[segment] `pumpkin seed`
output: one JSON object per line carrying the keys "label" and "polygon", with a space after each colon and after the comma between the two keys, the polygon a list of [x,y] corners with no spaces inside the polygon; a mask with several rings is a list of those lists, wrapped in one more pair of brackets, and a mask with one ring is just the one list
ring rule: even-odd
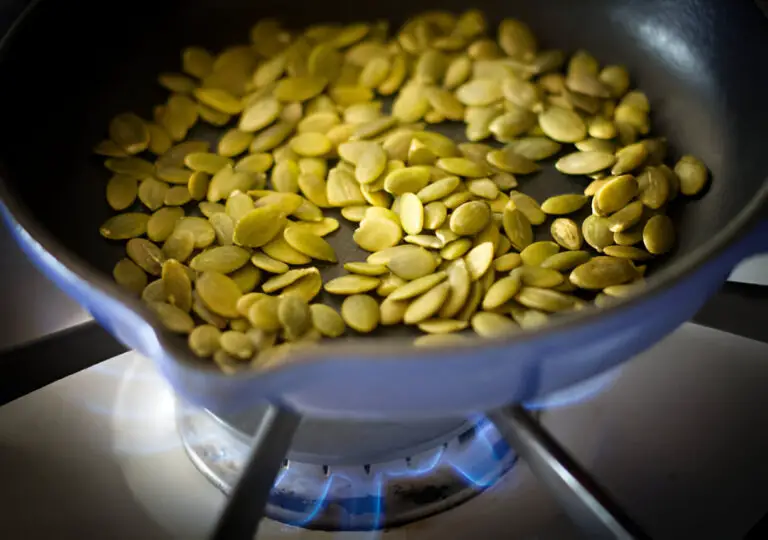
{"label": "pumpkin seed", "polygon": [[505,304],[519,292],[522,284],[520,274],[515,274],[500,279],[491,285],[484,297],[482,303],[483,310],[492,310]]}
{"label": "pumpkin seed", "polygon": [[241,101],[225,90],[214,88],[199,88],[194,91],[195,97],[203,104],[219,112],[231,115],[240,113],[243,109]]}
{"label": "pumpkin seed", "polygon": [[542,241],[540,242],[536,242],[526,247],[520,254],[521,259],[524,264],[531,266],[539,266],[546,259],[559,252],[559,245],[554,242],[546,241]]}
{"label": "pumpkin seed", "polygon": [[93,147],[93,152],[99,155],[110,157],[120,158],[127,157],[128,153],[113,141],[108,139],[99,142]]}
{"label": "pumpkin seed", "polygon": [[298,76],[281,79],[277,84],[273,92],[274,97],[283,102],[304,102],[320,94],[327,84],[327,80],[325,77],[307,76]]}
{"label": "pumpkin seed", "polygon": [[494,260],[494,267],[496,271],[501,272],[507,272],[522,265],[523,263],[520,254],[516,253],[508,253],[501,256]]}
{"label": "pumpkin seed", "polygon": [[581,248],[582,242],[582,237],[578,225],[572,220],[565,218],[558,218],[553,221],[550,230],[551,234],[555,242],[566,249],[571,250],[577,250]]}
{"label": "pumpkin seed", "polygon": [[126,251],[129,258],[145,271],[151,275],[160,276],[165,257],[161,249],[151,242],[145,239],[137,238],[131,238],[126,245]]}
{"label": "pumpkin seed", "polygon": [[364,276],[352,274],[333,279],[324,284],[324,289],[331,294],[348,295],[352,295],[367,292],[376,289],[381,282],[381,279],[371,276]]}
{"label": "pumpkin seed", "polygon": [[[447,217],[447,207],[440,201],[432,201],[423,206],[424,219],[423,220],[423,228],[430,230],[435,230],[444,224]],[[417,195],[421,201],[421,197],[417,194]]]}
{"label": "pumpkin seed", "polygon": [[411,302],[406,309],[402,320],[407,324],[417,324],[426,320],[436,314],[444,303],[450,291],[450,287],[449,283],[442,283],[437,285]]}
{"label": "pumpkin seed", "polygon": [[[457,176],[449,176],[438,180],[429,185],[425,185],[429,180],[429,171],[427,170],[426,175],[422,172],[418,172],[406,174],[405,178],[401,175],[397,175],[397,179],[390,180],[390,188],[386,187],[386,179],[385,182],[385,190],[396,195],[408,192],[416,192],[420,200],[424,203],[431,203],[444,198],[452,193],[457,189],[461,182]],[[422,170],[418,167],[410,167],[410,169],[417,169]]]}
{"label": "pumpkin seed", "polygon": [[687,196],[694,196],[703,190],[707,183],[708,177],[708,172],[706,167],[697,157],[690,155],[684,155],[676,164],[674,168],[674,172],[680,180],[680,191]]}
{"label": "pumpkin seed", "polygon": [[423,229],[424,225],[424,208],[422,203],[418,196],[412,193],[405,193],[401,196],[400,203],[400,210],[399,214],[403,229],[410,235],[419,235]]}
{"label": "pumpkin seed", "polygon": [[150,139],[150,135],[146,125],[143,120],[133,113],[122,113],[113,118],[109,126],[109,133],[110,139],[129,154],[136,154],[145,150],[148,146]]}
{"label": "pumpkin seed", "polygon": [[413,246],[408,250],[403,250],[395,254],[386,264],[390,271],[402,278],[408,280],[414,280],[432,273],[437,265],[436,261],[430,252],[421,247]]}
{"label": "pumpkin seed", "polygon": [[341,336],[345,330],[345,324],[341,316],[331,307],[323,304],[313,304],[309,306],[312,324],[322,335],[333,338]]}
{"label": "pumpkin seed", "polygon": [[330,262],[336,262],[337,260],[334,250],[323,238],[305,229],[289,226],[283,232],[284,237],[288,244],[295,249],[313,258]]}
{"label": "pumpkin seed", "polygon": [[513,148],[508,146],[501,150],[496,150],[492,151],[487,154],[487,162],[504,172],[521,175],[530,174],[539,170],[540,166],[532,160],[522,156],[516,153]]}
{"label": "pumpkin seed", "polygon": [[261,283],[262,275],[260,270],[252,266],[248,265],[249,266],[244,266],[229,275],[229,276],[237,285],[243,294],[250,293]]}
{"label": "pumpkin seed", "polygon": [[661,208],[669,200],[669,184],[666,176],[659,168],[650,166],[646,168],[643,172],[637,179],[639,190],[638,198],[645,206],[654,210]]}
{"label": "pumpkin seed", "polygon": [[566,215],[577,211],[583,207],[587,202],[588,200],[586,196],[578,194],[565,194],[551,197],[544,201],[541,206],[542,210],[549,215]]}
{"label": "pumpkin seed", "polygon": [[456,234],[462,236],[470,236],[478,233],[486,227],[490,221],[491,217],[490,209],[487,203],[480,201],[471,201],[465,203],[460,206],[451,214],[450,221],[450,229]]}
{"label": "pumpkin seed", "polygon": [[585,251],[568,251],[555,254],[549,257],[541,263],[541,267],[543,268],[555,270],[559,272],[570,270],[588,261],[590,257],[589,253]]}
{"label": "pumpkin seed", "polygon": [[190,333],[194,328],[194,320],[184,311],[175,306],[161,302],[152,302],[148,305],[158,317],[162,325],[170,331],[176,333]]}
{"label": "pumpkin seed", "polygon": [[599,290],[614,285],[619,285],[628,282],[637,277],[637,271],[629,259],[623,259],[601,256],[593,258],[589,261],[575,268],[570,275],[570,282],[579,287],[585,289]]}
{"label": "pumpkin seed", "polygon": [[162,280],[167,302],[188,313],[192,306],[192,295],[191,282],[186,269],[182,264],[175,260],[171,259],[165,261],[162,266]]}
{"label": "pumpkin seed", "polygon": [[489,312],[481,312],[475,314],[471,319],[471,325],[474,331],[480,336],[486,338],[494,338],[505,337],[510,335],[517,331],[518,327],[513,321],[508,318],[498,314]]}
{"label": "pumpkin seed", "polygon": [[313,272],[301,278],[292,284],[284,288],[281,296],[294,295],[298,296],[308,302],[312,301],[322,289],[322,279],[318,272]]}
{"label": "pumpkin seed", "polygon": [[420,330],[429,334],[447,334],[460,331],[466,328],[469,324],[465,321],[461,321],[452,319],[430,319],[417,324]]}
{"label": "pumpkin seed", "polygon": [[250,310],[251,306],[266,295],[262,293],[258,293],[250,292],[252,293],[247,293],[240,297],[237,302],[237,310],[242,316],[247,317]]}
{"label": "pumpkin seed", "polygon": [[459,101],[467,106],[488,106],[502,99],[503,95],[500,81],[491,79],[474,79],[458,87],[456,91],[456,96]]}
{"label": "pumpkin seed", "polygon": [[390,247],[396,246],[402,238],[402,230],[398,224],[389,219],[383,218],[367,218],[362,221],[360,226],[353,235],[353,239],[356,244],[367,251],[375,252]]}
{"label": "pumpkin seed", "polygon": [[539,225],[543,224],[547,217],[545,213],[541,208],[537,201],[531,197],[523,193],[512,191],[509,196],[508,208],[517,210],[524,214],[524,215],[532,225]]}
{"label": "pumpkin seed", "polygon": [[564,278],[559,272],[552,269],[525,265],[511,271],[510,275],[517,274],[521,276],[522,282],[525,286],[544,288],[551,288],[559,285],[563,282]]}
{"label": "pumpkin seed", "polygon": [[273,205],[255,208],[242,217],[237,223],[234,230],[234,242],[240,245],[253,248],[260,247],[266,244],[278,234],[284,225],[283,220],[283,214],[277,205]]}
{"label": "pumpkin seed", "polygon": [[546,135],[557,142],[570,143],[574,143],[583,140],[587,135],[587,128],[582,119],[574,111],[555,106],[546,110],[539,115],[539,125]]}
{"label": "pumpkin seed", "polygon": [[608,218],[609,228],[612,232],[618,232],[626,230],[640,221],[643,213],[643,204],[639,201],[634,201],[612,215]]}
{"label": "pumpkin seed", "polygon": [[280,330],[282,326],[278,316],[278,312],[282,299],[278,297],[268,296],[264,296],[255,301],[249,309],[247,317],[249,321],[254,328],[269,332],[274,332]]}
{"label": "pumpkin seed", "polygon": [[203,358],[208,358],[221,348],[220,340],[222,335],[220,330],[214,326],[209,324],[205,324],[194,328],[189,335],[188,340],[188,344],[193,353],[197,356]]}
{"label": "pumpkin seed", "polygon": [[219,343],[221,350],[216,352],[226,352],[232,358],[242,360],[248,360],[254,355],[254,348],[253,343],[249,337],[243,332],[235,331],[230,330],[222,333],[219,339]]}
{"label": "pumpkin seed", "polygon": [[144,290],[147,285],[148,279],[146,273],[135,263],[131,259],[123,258],[115,266],[113,270],[113,276],[116,282],[121,286],[138,295]]}
{"label": "pumpkin seed", "polygon": [[611,175],[619,175],[627,173],[637,168],[644,163],[648,155],[648,151],[646,145],[640,142],[623,147],[616,154],[616,161],[611,170]]}
{"label": "pumpkin seed", "polygon": [[606,247],[613,244],[613,231],[609,228],[612,222],[607,218],[591,215],[586,218],[582,224],[582,232],[585,242],[598,251],[602,251]]}
{"label": "pumpkin seed", "polygon": [[118,211],[123,210],[131,206],[134,202],[138,193],[138,182],[133,176],[122,174],[115,174],[110,179],[107,185],[106,192],[107,203],[114,209]]}
{"label": "pumpkin seed", "polygon": [[675,233],[674,226],[670,218],[664,215],[657,215],[650,218],[643,229],[642,238],[644,244],[646,248],[651,254],[658,255],[664,254],[671,250],[675,242]]}
{"label": "pumpkin seed", "polygon": [[[274,161],[272,156],[267,153],[253,153],[243,158],[237,162],[234,168],[235,172],[240,173],[246,172],[244,173],[260,174],[264,173],[272,167]],[[274,186],[274,171],[273,173],[273,188]],[[287,160],[288,163],[293,161]],[[276,190],[279,191],[287,191],[285,190]]]}
{"label": "pumpkin seed", "polygon": [[272,277],[262,284],[262,290],[266,293],[271,293],[287,287],[293,284],[303,277],[310,275],[319,273],[318,268],[310,267],[290,270],[284,273]]}
{"label": "pumpkin seed", "polygon": [[561,172],[565,174],[578,175],[587,175],[596,173],[612,166],[617,159],[610,153],[589,151],[587,152],[575,152],[567,155],[561,158],[556,162],[555,167]]}
{"label": "pumpkin seed", "polygon": [[414,280],[403,284],[394,289],[386,298],[393,300],[406,300],[420,295],[431,289],[446,279],[447,275],[446,271],[440,271]]}
{"label": "pumpkin seed", "polygon": [[[328,205],[340,207],[366,204],[360,188],[360,186],[351,173],[337,167],[331,170],[329,174],[326,192]],[[300,176],[300,188],[301,186],[301,180],[304,175]]]}
{"label": "pumpkin seed", "polygon": [[312,327],[312,318],[309,306],[305,300],[295,295],[286,295],[281,300],[278,307],[277,316],[283,328],[287,340],[292,341],[299,339]]}
{"label": "pumpkin seed", "polygon": [[526,307],[548,312],[555,312],[567,310],[573,308],[575,304],[575,299],[568,295],[552,290],[533,287],[523,287],[515,297],[516,301]]}
{"label": "pumpkin seed", "polygon": [[480,279],[489,269],[493,261],[494,247],[491,242],[485,242],[473,248],[464,258],[472,281]]}
{"label": "pumpkin seed", "polygon": [[378,325],[380,321],[380,316],[379,305],[371,296],[363,294],[354,294],[344,299],[341,308],[341,316],[347,326],[361,333],[368,333],[373,331]]}
{"label": "pumpkin seed", "polygon": [[505,147],[515,154],[534,161],[539,161],[550,157],[559,152],[561,148],[560,144],[545,137],[526,137],[509,142]]}
{"label": "pumpkin seed", "polygon": [[637,193],[638,189],[638,184],[634,177],[630,175],[622,175],[607,181],[594,196],[601,211],[606,214],[611,214],[625,207],[634,197]]}
{"label": "pumpkin seed", "polygon": [[511,208],[507,207],[504,211],[502,221],[505,233],[515,249],[521,251],[533,242],[533,233],[531,223],[525,215],[519,210],[515,208]]}
{"label": "pumpkin seed", "polygon": [[585,152],[596,152],[613,153],[617,150],[615,144],[609,141],[593,138],[589,138],[576,142],[575,146],[577,150]]}

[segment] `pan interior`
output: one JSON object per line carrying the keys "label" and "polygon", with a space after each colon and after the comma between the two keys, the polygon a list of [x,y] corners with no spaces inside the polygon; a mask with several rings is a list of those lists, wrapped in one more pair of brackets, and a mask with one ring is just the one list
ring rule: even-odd
{"label": "pan interior", "polygon": [[[226,0],[151,3],[141,1],[124,4],[85,1],[72,4],[42,0],[26,20],[0,57],[4,83],[0,88],[4,110],[0,149],[4,178],[31,213],[65,248],[107,275],[123,253],[122,244],[109,244],[98,235],[98,226],[113,213],[105,202],[104,190],[109,174],[89,149],[105,136],[108,121],[116,113],[131,110],[149,119],[153,105],[163,102],[168,93],[155,82],[158,72],[179,70],[181,48],[198,44],[215,51],[229,45],[247,42],[249,27],[263,16],[276,16],[293,28],[320,21],[389,20],[393,29],[409,16],[431,8],[460,12],[470,4],[456,0],[417,2],[394,1],[365,3],[295,1],[291,2]],[[603,63],[619,63],[628,66],[635,85],[650,95],[654,133],[668,136],[673,157],[689,152],[701,158],[709,167],[715,180],[700,199],[676,204],[673,214],[680,236],[676,250],[661,263],[672,264],[711,239],[750,202],[766,177],[763,134],[768,121],[768,111],[759,98],[768,92],[768,75],[751,60],[766,50],[766,23],[752,3],[692,1],[683,3],[660,1],[570,2],[566,0],[496,2],[480,0],[470,5],[484,11],[494,27],[505,16],[529,22],[544,48],[563,48],[568,54],[585,47]],[[581,191],[584,180],[566,178],[547,166],[547,171],[521,182],[521,190],[541,200],[552,194]],[[350,229],[337,233],[334,243],[343,260],[362,260],[365,253],[355,250]],[[341,273],[340,265],[327,270],[325,278]]]}

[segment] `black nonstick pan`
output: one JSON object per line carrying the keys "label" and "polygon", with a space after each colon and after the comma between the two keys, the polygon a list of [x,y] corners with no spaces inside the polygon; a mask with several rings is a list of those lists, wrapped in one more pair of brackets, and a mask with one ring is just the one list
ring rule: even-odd
{"label": "black nonstick pan", "polygon": [[[103,137],[110,116],[129,109],[149,117],[153,105],[165,99],[165,91],[154,83],[158,72],[178,69],[180,48],[194,43],[215,50],[246,40],[250,26],[261,17],[276,16],[295,28],[319,21],[389,20],[394,27],[413,14],[432,8],[459,11],[469,6],[460,0],[347,3],[299,1],[189,0],[182,2],[39,2],[32,6],[0,47],[0,103],[4,111],[0,138],[2,211],[27,254],[56,282],[91,311],[97,320],[123,342],[154,359],[178,391],[190,400],[217,411],[247,407],[264,399],[306,415],[387,418],[464,415],[534,398],[602,372],[645,349],[691,317],[741,259],[764,248],[767,242],[760,214],[766,195],[765,127],[768,123],[768,74],[761,64],[768,55],[768,23],[752,1],[605,1],[475,2],[470,6],[485,11],[492,25],[509,16],[528,22],[544,45],[571,52],[584,47],[605,63],[623,63],[650,98],[655,132],[668,137],[672,156],[693,153],[706,163],[714,180],[700,198],[677,205],[673,215],[680,238],[675,250],[654,268],[645,294],[604,310],[584,310],[538,330],[466,347],[415,349],[408,340],[386,340],[383,334],[374,338],[343,340],[309,350],[306,359],[269,372],[227,376],[192,356],[183,340],[166,334],[138,301],[120,291],[109,275],[123,248],[99,237],[98,227],[111,213],[103,197],[108,174],[90,148]],[[569,186],[560,174],[547,172],[527,182],[525,191],[540,200]],[[349,231],[340,231],[334,241],[342,256],[349,255],[340,246],[350,244]]]}

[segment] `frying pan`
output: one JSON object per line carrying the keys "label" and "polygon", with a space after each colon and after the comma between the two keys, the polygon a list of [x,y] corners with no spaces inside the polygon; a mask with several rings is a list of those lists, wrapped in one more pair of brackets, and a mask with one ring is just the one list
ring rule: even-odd
{"label": "frying pan", "polygon": [[[176,389],[189,400],[217,412],[238,410],[266,400],[304,415],[368,419],[459,416],[533,399],[603,372],[644,350],[692,316],[740,260],[767,247],[768,229],[760,219],[768,191],[764,133],[768,122],[768,73],[761,64],[768,55],[768,24],[756,5],[748,1],[687,0],[543,1],[536,2],[476,0],[470,5],[485,12],[494,26],[502,17],[516,17],[529,23],[543,44],[570,52],[584,47],[603,62],[628,66],[635,85],[650,95],[654,132],[668,137],[673,158],[688,152],[700,157],[710,168],[714,180],[700,199],[676,204],[672,215],[680,235],[676,249],[653,268],[646,293],[605,310],[588,310],[560,318],[543,328],[465,347],[416,349],[406,340],[380,336],[339,340],[306,352],[306,357],[269,372],[227,376],[190,355],[184,339],[166,334],[139,301],[123,293],[109,276],[124,247],[102,240],[97,228],[111,213],[103,197],[107,173],[89,149],[104,136],[109,117],[128,109],[146,116],[167,94],[153,82],[158,72],[178,69],[180,48],[194,43],[214,50],[247,40],[249,27],[261,17],[274,15],[296,28],[311,22],[387,19],[395,26],[411,15],[427,9],[466,10],[467,4],[458,0],[369,2],[242,0],[143,2],[120,3],[87,1],[72,3],[40,1],[30,7],[0,48],[0,105],[4,109],[0,143],[0,209],[25,253],[54,281],[90,311],[118,339],[155,360]],[[549,170],[526,182],[522,190],[541,200],[550,194],[581,190],[584,185]],[[334,242],[343,259],[351,260],[349,231],[340,231]]]}

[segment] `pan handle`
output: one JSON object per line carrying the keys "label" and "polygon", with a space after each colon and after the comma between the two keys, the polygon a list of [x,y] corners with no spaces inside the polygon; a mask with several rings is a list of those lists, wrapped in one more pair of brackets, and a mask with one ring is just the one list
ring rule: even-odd
{"label": "pan handle", "polygon": [[[763,342],[768,343],[768,331],[766,331],[764,322],[768,314],[768,286],[752,283],[726,281],[718,292],[712,296],[693,318],[693,322],[708,327]],[[751,256],[768,253],[768,219],[764,219],[744,240],[746,260]],[[768,261],[765,266],[765,276],[759,276],[768,282]]]}

